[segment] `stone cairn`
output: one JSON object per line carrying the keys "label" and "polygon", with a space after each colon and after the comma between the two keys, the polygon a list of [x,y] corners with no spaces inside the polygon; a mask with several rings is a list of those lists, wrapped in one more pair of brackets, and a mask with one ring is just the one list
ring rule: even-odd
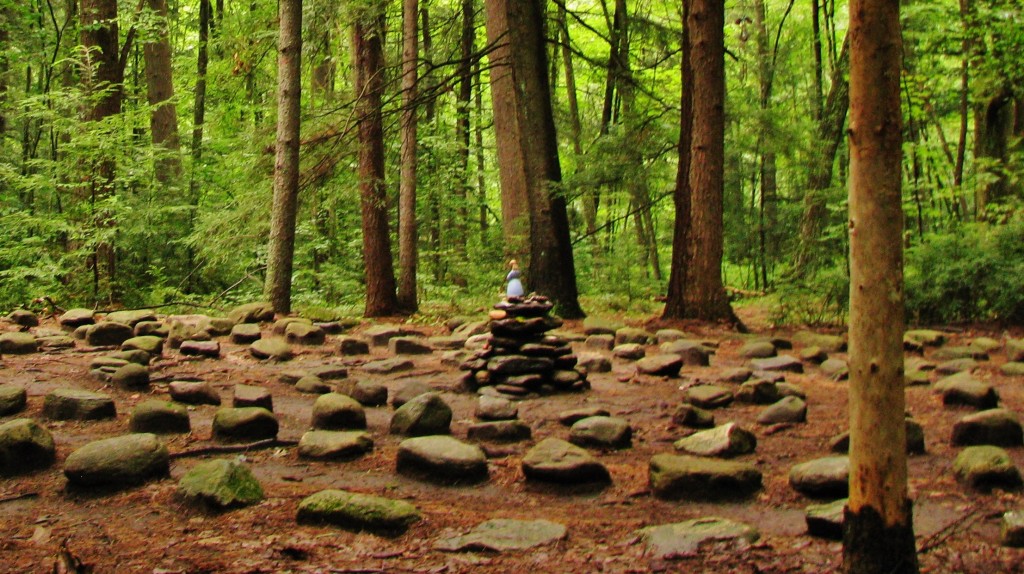
{"label": "stone cairn", "polygon": [[522,397],[532,393],[545,394],[588,390],[590,386],[584,372],[576,369],[577,357],[573,354],[570,341],[563,337],[547,333],[563,325],[561,319],[550,315],[553,305],[546,296],[532,295],[528,297],[512,296],[494,305],[490,325],[491,339],[485,347],[477,351],[460,366],[467,372],[462,380],[467,388],[478,391],[483,387],[490,387],[497,393],[514,397]]}

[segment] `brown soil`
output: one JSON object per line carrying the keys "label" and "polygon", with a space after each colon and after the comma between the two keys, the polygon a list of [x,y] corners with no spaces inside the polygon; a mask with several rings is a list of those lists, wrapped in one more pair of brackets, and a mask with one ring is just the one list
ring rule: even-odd
{"label": "brown soil", "polygon": [[[61,465],[70,452],[90,441],[127,432],[127,415],[140,400],[167,395],[165,385],[156,382],[149,393],[131,394],[107,387],[87,375],[89,361],[107,350],[84,349],[1,358],[0,382],[26,386],[30,396],[26,416],[41,420],[42,397],[52,389],[69,386],[113,394],[119,410],[116,420],[105,422],[42,422],[56,438],[59,459],[52,469],[16,478],[0,479],[0,573],[50,572],[61,543],[96,572],[226,573],[287,572],[639,572],[655,570],[697,572],[832,572],[840,568],[841,545],[807,536],[803,509],[811,502],[788,486],[788,470],[798,462],[828,455],[829,440],[846,428],[846,383],[829,381],[813,366],[786,379],[807,391],[809,408],[808,423],[769,430],[753,421],[763,407],[738,404],[715,412],[718,422],[734,420],[758,435],[757,453],[740,459],[755,463],[763,471],[765,488],[754,500],[725,504],[667,502],[652,497],[647,485],[648,461],[653,454],[672,451],[672,443],[688,431],[671,423],[671,414],[681,398],[680,385],[714,379],[721,369],[744,364],[737,352],[744,339],[730,331],[687,325],[690,331],[721,342],[711,368],[686,368],[681,379],[637,377],[631,363],[615,360],[613,373],[591,375],[592,391],[522,401],[519,416],[533,427],[534,441],[497,449],[490,461],[490,481],[474,487],[439,487],[396,475],[393,467],[399,438],[387,434],[390,407],[368,409],[368,425],[376,444],[371,454],[349,463],[300,461],[293,448],[254,450],[243,455],[262,483],[268,498],[258,505],[224,513],[209,513],[190,507],[176,496],[177,479],[205,456],[172,459],[171,478],[116,493],[93,494],[67,491]],[[950,465],[957,450],[948,445],[951,425],[968,411],[945,407],[929,387],[912,387],[907,390],[908,409],[925,428],[928,453],[910,458],[910,491],[915,503],[915,527],[923,572],[1024,572],[1024,551],[998,546],[1000,514],[1024,507],[1019,493],[974,494],[955,482]],[[526,483],[519,467],[523,453],[538,439],[569,434],[556,420],[560,410],[597,405],[629,420],[634,428],[633,448],[596,454],[611,472],[614,483],[600,491],[565,491]],[[233,383],[262,384],[272,391],[282,439],[297,440],[308,427],[313,398],[277,380],[279,372],[326,364],[349,364],[351,379],[363,376],[357,366],[368,359],[342,358],[332,353],[334,345],[296,349],[300,355],[287,364],[261,363],[251,358],[245,348],[222,341],[222,360],[189,359],[169,350],[153,366],[153,375],[163,381],[182,376],[201,377],[217,387],[228,404]],[[295,523],[296,507],[302,498],[326,488],[339,488],[409,500],[421,509],[425,519],[394,539]],[[760,528],[762,539],[741,555],[708,554],[663,564],[646,559],[634,533],[638,528],[711,515],[740,520]],[[448,553],[433,549],[436,538],[465,531],[486,519],[497,518],[549,519],[567,525],[569,538],[557,545],[523,553]],[[378,379],[392,389],[417,378],[441,387],[455,414],[451,432],[462,438],[473,418],[475,395],[455,392],[458,371],[441,366],[438,354],[416,359],[415,371]],[[1024,385],[998,373],[1005,356],[999,351],[976,374],[997,387],[1005,407],[1024,411]],[[193,433],[166,439],[172,453],[208,446],[214,406],[191,410]],[[951,334],[956,344],[989,333],[970,330]],[[1009,449],[1018,466],[1024,467],[1024,448]],[[384,349],[374,349],[374,359],[387,355]]]}

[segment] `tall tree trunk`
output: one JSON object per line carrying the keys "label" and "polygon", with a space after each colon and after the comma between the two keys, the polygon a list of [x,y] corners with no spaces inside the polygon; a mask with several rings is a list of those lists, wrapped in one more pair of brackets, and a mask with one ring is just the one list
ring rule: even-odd
{"label": "tall tree trunk", "polygon": [[[206,81],[209,53],[209,43],[211,16],[211,5],[210,0],[200,0],[196,82],[194,90],[193,127],[191,149],[192,168],[190,176],[188,201],[190,206],[189,217],[189,231],[191,231],[200,203],[200,193],[201,185],[199,173],[202,159],[206,100]],[[191,271],[195,265],[195,249],[190,245],[187,252],[188,267]],[[192,292],[192,278],[194,274],[190,272],[185,288],[186,292]]]}
{"label": "tall tree trunk", "polygon": [[[561,175],[547,72],[546,52],[543,21],[544,12],[541,0],[486,0],[488,42],[495,46],[491,56],[493,67],[491,80],[499,166],[501,175],[503,219],[506,223],[506,242],[514,248],[518,246],[523,228],[528,228],[529,260],[526,279],[532,290],[550,297],[556,303],[559,314],[567,318],[581,317],[583,313],[579,305],[565,197],[560,189]],[[525,216],[526,226],[519,222]]]}
{"label": "tall tree trunk", "polygon": [[812,53],[814,65],[814,69],[812,89],[812,114],[815,121],[820,121],[822,110],[823,84],[823,70],[820,14],[820,4],[823,0],[811,0],[812,10]]}
{"label": "tall tree trunk", "polygon": [[691,196],[689,175],[691,160],[691,150],[693,119],[693,91],[691,86],[694,74],[692,59],[689,18],[692,1],[684,1],[682,8],[682,32],[680,122],[677,174],[673,197],[675,211],[670,272],[663,318],[668,319],[681,319],[689,316],[688,306],[685,296],[689,273],[688,261],[692,258],[688,252],[692,245],[690,238],[692,219]]}
{"label": "tall tree trunk", "polygon": [[483,118],[484,114],[483,97],[483,88],[480,71],[480,62],[478,59],[474,67],[474,76],[476,80],[475,101],[474,106],[476,114],[476,123],[474,131],[477,181],[477,190],[479,209],[479,224],[482,242],[486,242],[487,232],[489,228],[487,192],[485,173],[485,161],[483,137]]}
{"label": "tall tree trunk", "polygon": [[353,28],[352,46],[354,62],[357,124],[359,143],[359,164],[358,171],[361,199],[363,242],[363,252],[366,286],[364,316],[371,317],[393,315],[399,311],[389,233],[385,179],[382,103],[384,88],[384,64],[383,41],[384,17],[382,6],[369,6],[357,16]]}
{"label": "tall tree trunk", "polygon": [[10,70],[9,61],[6,55],[10,41],[10,34],[6,25],[0,28],[0,145],[3,142],[7,128],[8,121],[7,116],[8,78],[7,77]]}
{"label": "tall tree trunk", "polygon": [[959,113],[960,117],[956,157],[953,175],[953,182],[961,202],[962,216],[967,217],[966,195],[962,189],[968,130],[970,106],[969,101],[970,94],[969,89],[970,63],[972,44],[969,34],[969,17],[971,13],[970,0],[959,0],[960,12],[963,35],[961,42],[961,63]]}
{"label": "tall tree trunk", "polygon": [[899,84],[902,51],[898,2],[890,0],[850,0],[850,184],[849,188],[850,278],[849,358],[850,362],[850,491],[844,526],[844,571],[850,574],[914,573],[918,572],[907,480],[902,336],[904,331],[901,167],[902,134]]}
{"label": "tall tree trunk", "polygon": [[1010,138],[1013,132],[1014,122],[1014,100],[1011,92],[1007,87],[976,106],[975,113],[975,158],[986,158],[995,164],[996,168],[991,171],[993,181],[977,186],[975,198],[975,208],[978,219],[985,218],[985,211],[990,203],[1000,200],[1007,192],[1009,185],[1007,175],[1002,167],[1007,158]]}
{"label": "tall tree trunk", "polygon": [[278,43],[278,110],[272,215],[268,251],[268,264],[264,292],[276,313],[286,314],[290,312],[291,280],[293,266],[296,217],[298,198],[301,91],[302,0],[279,0],[280,33]]}
{"label": "tall tree trunk", "polygon": [[152,107],[150,119],[151,136],[154,146],[162,148],[156,162],[155,173],[158,182],[165,185],[178,183],[182,171],[176,106],[173,100],[174,93],[171,51],[168,33],[168,9],[166,0],[146,0],[148,8],[156,18],[156,37],[145,43],[143,47],[148,104]]}
{"label": "tall tree trunk", "polygon": [[[775,205],[777,198],[776,154],[774,150],[774,142],[769,141],[771,131],[767,125],[762,125],[757,134],[757,149],[760,155],[759,168],[759,176],[761,191],[759,195],[758,216],[759,266],[761,288],[767,289],[771,254],[775,253],[774,236],[769,237],[769,233],[776,228]],[[771,113],[774,73],[773,56],[767,27],[766,0],[756,0],[754,14],[758,60],[759,100],[761,116],[765,122]]]}
{"label": "tall tree trunk", "polygon": [[470,107],[472,95],[472,81],[473,77],[472,62],[475,34],[474,18],[475,14],[474,0],[462,0],[462,25],[460,43],[460,60],[458,66],[458,88],[456,110],[456,138],[458,145],[457,184],[456,193],[458,202],[455,223],[455,246],[458,256],[464,260],[467,254],[467,236],[468,204],[470,183],[469,178],[470,134]]}
{"label": "tall tree trunk", "polygon": [[400,273],[397,296],[400,307],[410,313],[417,311],[417,224],[416,205],[417,183],[417,107],[416,103],[418,43],[418,0],[403,0],[403,31],[401,141],[399,208],[399,263]]}

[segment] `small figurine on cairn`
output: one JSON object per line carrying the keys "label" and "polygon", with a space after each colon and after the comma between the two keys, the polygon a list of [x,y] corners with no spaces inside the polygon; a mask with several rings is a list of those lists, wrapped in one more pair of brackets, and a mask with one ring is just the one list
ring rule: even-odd
{"label": "small figurine on cairn", "polygon": [[487,347],[477,352],[460,366],[462,370],[468,371],[463,380],[467,387],[474,390],[489,386],[499,393],[513,397],[523,397],[531,393],[550,394],[561,392],[582,391],[590,388],[585,373],[576,369],[577,359],[568,340],[548,332],[561,326],[562,320],[549,314],[554,306],[547,297],[535,294],[525,297],[517,263],[513,259],[509,264],[511,269],[506,279],[508,283],[505,299],[494,305],[490,323],[491,341]]}

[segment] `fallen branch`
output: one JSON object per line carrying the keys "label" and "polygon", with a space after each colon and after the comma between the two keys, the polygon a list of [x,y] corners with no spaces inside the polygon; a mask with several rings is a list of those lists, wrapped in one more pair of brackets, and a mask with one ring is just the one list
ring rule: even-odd
{"label": "fallen branch", "polygon": [[964,513],[936,532],[924,540],[918,550],[918,554],[924,554],[941,545],[960,529],[968,527],[982,517],[979,515],[980,507],[974,505]]}
{"label": "fallen branch", "polygon": [[275,439],[267,439],[251,443],[232,445],[217,445],[176,452],[169,455],[171,459],[200,456],[211,454],[220,454],[242,452],[269,448],[280,447],[296,446],[299,441]]}
{"label": "fallen branch", "polygon": [[28,498],[35,498],[40,495],[36,492],[25,492],[0,498],[0,504],[11,502]]}

